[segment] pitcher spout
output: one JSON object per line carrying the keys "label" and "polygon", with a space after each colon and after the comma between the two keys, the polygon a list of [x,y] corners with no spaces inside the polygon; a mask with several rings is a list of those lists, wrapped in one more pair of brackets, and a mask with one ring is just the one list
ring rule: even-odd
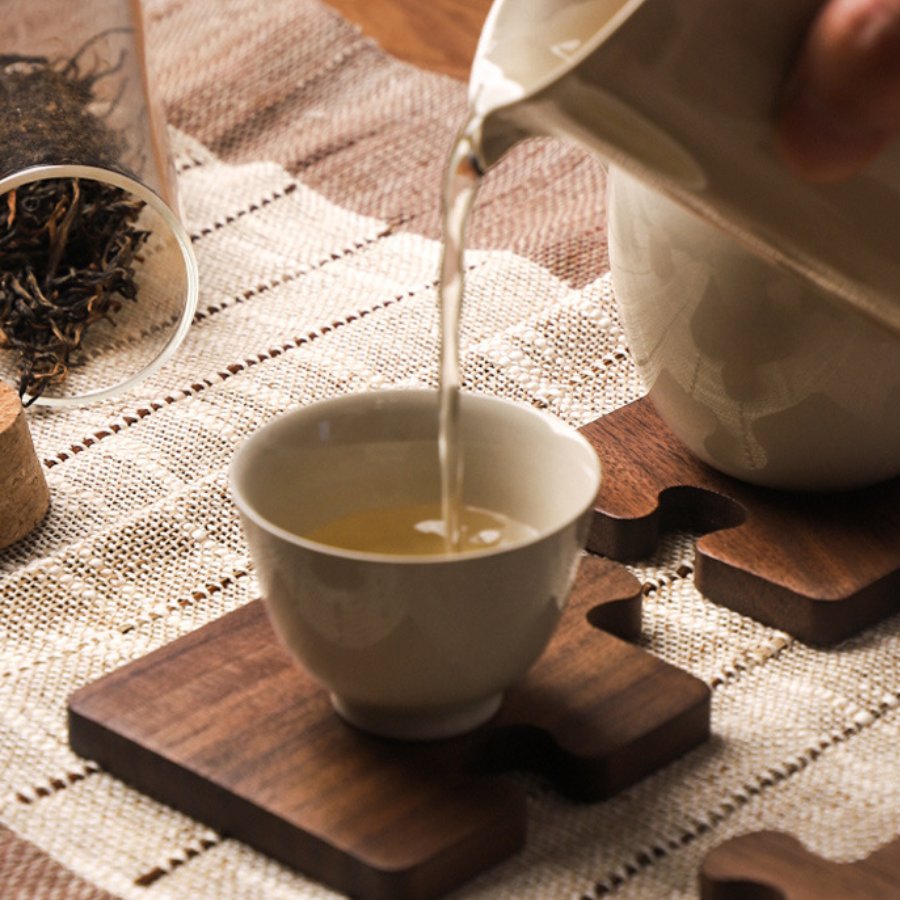
{"label": "pitcher spout", "polygon": [[690,152],[654,121],[654,116],[620,96],[620,45],[626,54],[653,52],[664,6],[647,0],[498,0],[491,9],[475,54],[469,88],[474,143],[481,146],[479,163],[485,171],[517,143],[530,136],[555,136],[579,143],[611,163],[622,166],[650,181],[676,180],[695,190],[703,186],[703,171]]}
{"label": "pitcher spout", "polygon": [[474,115],[468,119],[458,140],[467,135],[474,165],[479,173],[483,174],[494,165],[510,150],[517,144],[535,134],[517,121],[521,112],[517,103],[509,107],[495,110],[483,117]]}

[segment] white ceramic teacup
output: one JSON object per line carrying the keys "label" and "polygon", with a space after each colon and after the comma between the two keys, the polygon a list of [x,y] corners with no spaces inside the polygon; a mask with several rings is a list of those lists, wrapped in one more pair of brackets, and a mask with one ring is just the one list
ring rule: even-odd
{"label": "white ceramic teacup", "polygon": [[498,709],[505,689],[520,678],[541,654],[555,629],[573,581],[586,537],[600,476],[597,454],[581,435],[531,408],[494,398],[462,395],[461,414],[465,503],[504,513],[533,527],[535,535],[504,547],[459,555],[406,556],[346,550],[304,537],[328,522],[363,509],[434,501],[439,495],[436,394],[432,391],[385,391],[346,396],[294,410],[261,429],[236,452],[230,479],[270,617],[288,650],[330,693],[335,707],[344,718],[367,731],[399,739],[434,739],[462,733],[486,721]]}

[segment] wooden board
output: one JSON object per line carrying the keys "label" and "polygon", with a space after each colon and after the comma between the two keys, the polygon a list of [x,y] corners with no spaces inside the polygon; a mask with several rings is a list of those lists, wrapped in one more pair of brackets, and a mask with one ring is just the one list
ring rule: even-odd
{"label": "wooden board", "polygon": [[794,836],[776,832],[758,832],[737,837],[718,846],[706,856],[700,872],[701,900],[888,900],[900,898],[900,838],[881,847],[864,860],[842,864],[829,861],[809,852]]}
{"label": "wooden board", "polygon": [[380,44],[388,53],[422,68],[450,75],[461,80],[467,80],[478,37],[490,5],[489,0],[430,0],[426,3],[418,0],[328,0],[329,4]]}
{"label": "wooden board", "polygon": [[370,737],[343,723],[332,711],[327,696],[289,657],[277,642],[259,600],[77,691],[68,705],[71,747],[149,794],[349,895],[395,900],[436,897],[515,852],[525,841],[526,811],[523,787],[494,773],[516,768],[535,769],[572,797],[595,801],[620,791],[704,741],[709,734],[710,694],[704,683],[595,626],[612,627],[632,636],[639,630],[640,584],[625,569],[599,557],[586,557],[555,639],[524,681],[511,691],[496,718],[468,736],[424,744],[405,744]]}
{"label": "wooden board", "polygon": [[596,448],[605,470],[588,547],[595,552],[620,560],[643,558],[652,553],[662,530],[684,528],[707,532],[696,544],[695,584],[710,599],[815,644],[833,644],[900,610],[900,478],[871,489],[834,494],[792,493],[761,489],[721,474],[694,458],[666,427],[646,397],[584,427],[582,431]]}

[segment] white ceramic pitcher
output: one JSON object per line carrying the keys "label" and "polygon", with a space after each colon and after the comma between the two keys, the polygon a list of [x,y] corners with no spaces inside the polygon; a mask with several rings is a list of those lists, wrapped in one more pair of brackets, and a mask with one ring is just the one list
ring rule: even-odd
{"label": "white ceramic pitcher", "polygon": [[774,487],[820,489],[853,487],[900,475],[900,154],[894,147],[860,176],[840,185],[810,185],[791,176],[774,149],[773,114],[792,55],[821,0],[497,0],[487,19],[472,68],[470,103],[480,115],[481,166],[486,169],[525,135],[555,135],[579,142],[611,163],[610,254],[614,287],[637,363],[659,412],[697,455],[732,475]]}

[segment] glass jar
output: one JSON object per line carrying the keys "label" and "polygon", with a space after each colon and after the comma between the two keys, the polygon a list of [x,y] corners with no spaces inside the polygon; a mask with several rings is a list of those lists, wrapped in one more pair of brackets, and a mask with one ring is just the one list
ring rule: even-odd
{"label": "glass jar", "polygon": [[174,172],[169,155],[163,118],[151,91],[139,0],[6,0],[0,31],[3,51],[0,64],[0,379],[16,384],[26,403],[65,407],[107,397],[131,387],[170,358],[185,335],[197,306],[197,264],[179,215]]}

